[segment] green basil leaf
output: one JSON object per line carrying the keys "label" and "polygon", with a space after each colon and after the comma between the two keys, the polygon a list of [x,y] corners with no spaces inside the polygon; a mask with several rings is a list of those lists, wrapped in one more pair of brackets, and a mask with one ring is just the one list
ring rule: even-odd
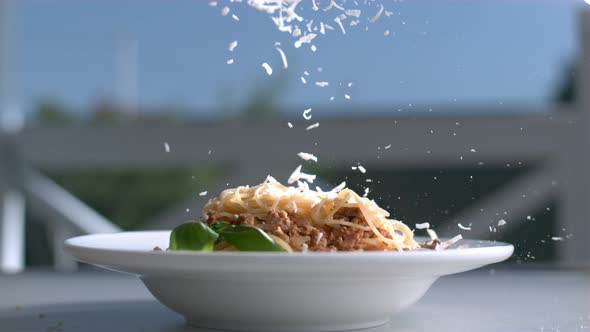
{"label": "green basil leaf", "polygon": [[235,225],[229,224],[222,227],[217,226],[217,231],[221,238],[231,244],[239,250],[242,251],[266,251],[283,252],[286,250],[279,245],[263,231],[256,227],[244,225]]}
{"label": "green basil leaf", "polygon": [[173,229],[170,236],[169,250],[182,250],[205,251],[213,251],[213,248],[219,236],[219,235],[202,222],[188,222]]}
{"label": "green basil leaf", "polygon": [[223,221],[214,221],[210,226],[211,229],[216,232],[219,233],[219,231],[231,225],[229,222]]}

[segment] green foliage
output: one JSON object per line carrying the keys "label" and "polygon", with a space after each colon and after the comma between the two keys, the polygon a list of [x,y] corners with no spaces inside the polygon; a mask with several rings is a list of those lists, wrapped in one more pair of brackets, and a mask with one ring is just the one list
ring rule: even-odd
{"label": "green foliage", "polygon": [[36,113],[36,120],[40,123],[47,125],[65,125],[73,123],[76,121],[76,118],[72,112],[57,100],[50,98],[42,98],[38,103]]}

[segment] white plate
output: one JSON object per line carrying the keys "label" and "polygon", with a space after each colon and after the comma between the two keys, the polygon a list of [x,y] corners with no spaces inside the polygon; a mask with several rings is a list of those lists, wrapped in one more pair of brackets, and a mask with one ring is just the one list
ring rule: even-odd
{"label": "white plate", "polygon": [[243,331],[324,331],[347,330],[377,326],[388,321],[390,316],[416,302],[439,276],[462,272],[507,259],[513,252],[513,246],[505,243],[467,240],[459,241],[465,248],[440,251],[306,253],[219,252],[209,253],[181,251],[153,251],[153,247],[167,248],[170,231],[152,231],[88,235],[70,239],[65,242],[65,250],[78,260],[116,271],[137,274],[156,298],[165,305],[184,316],[190,324],[203,327]]}

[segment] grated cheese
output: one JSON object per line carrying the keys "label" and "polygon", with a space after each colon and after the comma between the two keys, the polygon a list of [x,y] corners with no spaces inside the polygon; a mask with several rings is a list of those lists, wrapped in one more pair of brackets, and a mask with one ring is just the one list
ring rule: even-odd
{"label": "grated cheese", "polygon": [[221,15],[223,16],[227,16],[229,14],[230,10],[231,9],[227,6],[225,6],[221,11]]}
{"label": "grated cheese", "polygon": [[276,47],[276,49],[279,53],[281,57],[281,59],[283,63],[283,67],[286,69],[288,68],[288,64],[285,53],[284,53],[282,49],[278,47]]}
{"label": "grated cheese", "polygon": [[168,152],[166,153],[170,152],[170,147],[168,142],[164,142],[164,148],[165,152]]}
{"label": "grated cheese", "polygon": [[361,13],[361,10],[357,9],[350,9],[345,11],[345,14],[349,16],[360,17]]}
{"label": "grated cheese", "polygon": [[319,122],[315,122],[317,123],[311,125],[306,128],[306,131],[308,131],[315,128],[319,127]]}
{"label": "grated cheese", "polygon": [[229,65],[233,64],[234,63],[234,59],[230,59],[232,58],[229,59],[225,62]]}
{"label": "grated cheese", "polygon": [[317,82],[315,82],[315,85],[320,87],[324,87],[329,86],[329,82],[321,81]]}
{"label": "grated cheese", "polygon": [[262,67],[264,68],[268,76],[272,75],[273,71],[269,64],[265,62],[263,64],[262,62]]}
{"label": "grated cheese", "polygon": [[312,108],[310,108],[305,110],[304,110],[302,115],[305,120],[310,120],[312,117],[312,113],[311,115]]}
{"label": "grated cheese", "polygon": [[346,182],[343,182],[331,190],[331,192],[336,193],[340,192],[342,190],[346,187]]}
{"label": "grated cheese", "polygon": [[358,168],[359,171],[364,174],[365,172],[366,174],[366,170],[363,166],[359,165]]}
{"label": "grated cheese", "polygon": [[380,8],[376,15],[370,19],[369,20],[370,23],[375,23],[381,16],[384,10],[384,8],[382,4],[381,3]]}
{"label": "grated cheese", "polygon": [[346,33],[346,31],[342,23],[342,21],[340,17],[336,17],[335,19],[334,17],[334,22],[339,26],[341,30],[343,35],[347,34]]}
{"label": "grated cheese", "polygon": [[461,234],[459,234],[455,236],[447,241],[446,241],[442,243],[443,249],[447,249],[454,244],[463,238]]}
{"label": "grated cheese", "polygon": [[301,47],[303,43],[311,43],[311,42],[317,35],[313,33],[309,33],[305,35],[300,37],[294,44],[294,47],[297,48]]}
{"label": "grated cheese", "polygon": [[498,227],[506,225],[506,221],[504,219],[500,219],[497,224]]}
{"label": "grated cheese", "polygon": [[287,182],[290,184],[297,182],[300,178],[302,165],[299,165],[292,173],[289,177]]}
{"label": "grated cheese", "polygon": [[199,196],[203,196],[207,195],[207,191],[202,191],[204,192],[200,192],[199,195]]}
{"label": "grated cheese", "polygon": [[239,41],[236,40],[232,41],[229,45],[228,50],[231,52],[235,51],[233,50],[238,46],[238,42]]}
{"label": "grated cheese", "polygon": [[293,126],[291,122],[289,122],[286,124],[290,127],[288,128],[293,128]]}
{"label": "grated cheese", "polygon": [[425,223],[419,223],[415,224],[416,229],[428,229],[430,228],[430,224],[427,222],[423,222]]}
{"label": "grated cheese", "polygon": [[313,183],[316,178],[316,175],[308,174],[301,172],[300,175],[300,179],[302,179],[310,183]]}
{"label": "grated cheese", "polygon": [[471,230],[471,224],[468,225],[470,226],[464,226],[460,223],[457,224],[457,225],[460,229],[465,230]]}
{"label": "grated cheese", "polygon": [[232,14],[232,18],[237,21],[239,21],[239,17],[235,14]]}
{"label": "grated cheese", "polygon": [[313,160],[311,161],[317,162],[318,160],[318,158],[312,154],[307,153],[303,152],[301,152],[297,154],[299,157],[306,161]]}
{"label": "grated cheese", "polygon": [[435,231],[429,228],[428,227],[427,232],[428,234],[431,239],[431,240],[435,240],[438,239],[438,236]]}

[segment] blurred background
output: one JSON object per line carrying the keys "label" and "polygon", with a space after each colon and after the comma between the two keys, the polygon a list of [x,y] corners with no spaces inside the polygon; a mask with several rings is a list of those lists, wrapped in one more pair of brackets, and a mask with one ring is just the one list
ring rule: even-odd
{"label": "blurred background", "polygon": [[[81,1],[0,0],[0,271],[12,273],[39,266],[71,271],[79,266],[60,251],[64,239],[80,234],[123,230],[166,229],[199,216],[204,202],[226,187],[260,183],[269,173],[284,183],[294,168],[303,163],[305,172],[318,175],[317,184],[327,189],[343,181],[362,194],[368,188],[370,196],[408,225],[429,222],[440,235],[508,241],[518,248],[509,265],[566,268],[589,266],[590,250],[585,241],[590,234],[590,93],[590,69],[584,59],[590,56],[590,6],[581,0],[493,1],[422,0],[418,1],[369,1],[361,6],[363,24],[342,34],[338,28],[297,49],[293,44],[296,39],[277,29],[268,14],[240,2],[173,1]],[[302,3],[302,13],[333,21],[334,11],[311,11],[311,3]],[[319,163],[304,162],[296,154],[300,152],[314,153]],[[365,23],[379,11],[381,2],[388,12],[373,23]],[[289,67],[284,70],[276,42],[286,54]],[[311,107],[312,120],[303,119],[302,111]],[[274,69],[271,76],[260,66],[264,61]],[[233,52],[228,49],[233,40],[239,41]],[[331,2],[316,0],[322,9]],[[365,166],[366,174],[352,167]],[[305,130],[317,121],[319,128]],[[315,82],[330,82],[322,88]]]}

